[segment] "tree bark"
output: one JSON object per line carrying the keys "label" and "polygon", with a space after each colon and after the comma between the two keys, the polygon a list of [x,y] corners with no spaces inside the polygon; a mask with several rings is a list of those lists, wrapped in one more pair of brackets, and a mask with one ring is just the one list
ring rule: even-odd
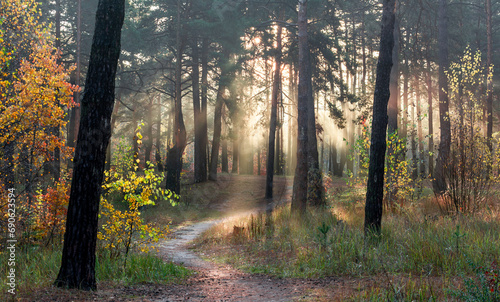
{"label": "tree bark", "polygon": [[201,99],[200,124],[200,154],[199,181],[203,182],[207,180],[207,172],[208,156],[207,152],[208,148],[208,134],[207,111],[208,89],[208,56],[209,42],[207,38],[204,38],[202,42],[201,65],[202,66],[201,81],[202,86],[201,89]]}
{"label": "tree bark", "polygon": [[[75,85],[80,86],[81,68],[81,31],[82,33],[81,24],[81,0],[77,0],[77,13],[76,48],[76,60],[75,81]],[[68,132],[67,145],[70,147],[75,147],[78,135],[78,131],[80,122],[81,108],[80,106],[76,106],[72,108],[70,115],[70,119],[68,125]],[[75,103],[80,104],[80,90],[76,90],[74,94],[74,99]]]}
{"label": "tree bark", "polygon": [[422,123],[422,119],[423,119],[421,111],[420,84],[420,78],[418,73],[416,76],[416,101],[417,123],[417,127],[418,149],[418,160],[420,164],[419,167],[419,175],[422,179],[425,178],[426,172],[425,162],[424,157],[424,143]]}
{"label": "tree bark", "polygon": [[85,290],[96,290],[95,270],[96,256],[95,252],[97,237],[99,204],[105,164],[106,150],[111,134],[110,122],[113,109],[116,68],[120,53],[120,38],[125,12],[125,0],[100,0],[98,6],[96,14],[96,23],[85,87],[85,91],[81,106],[81,120],[79,130],[74,162],[74,169],[68,210],[61,265],[55,284],[59,287],[79,288]]}
{"label": "tree bark", "polygon": [[[217,170],[219,155],[219,151],[221,139],[222,115],[222,108],[224,104],[224,100],[223,99],[226,88],[227,74],[226,68],[222,63],[221,70],[221,76],[219,82],[219,86],[217,94],[214,115],[214,132],[213,136],[211,156],[209,174],[209,180],[216,181],[217,179]],[[225,60],[228,60],[228,53],[225,51],[223,51]]]}
{"label": "tree bark", "polygon": [[400,51],[399,42],[399,23],[397,18],[395,18],[394,31],[394,45],[392,53],[392,61],[393,63],[390,76],[390,97],[388,103],[388,137],[393,140],[388,148],[388,156],[392,161],[387,163],[387,180],[390,184],[394,184],[388,192],[386,196],[387,204],[391,206],[395,202],[398,188],[395,184],[396,179],[395,178],[394,172],[399,163],[399,154],[397,154],[399,137],[398,132],[398,113],[399,91],[399,49]]}
{"label": "tree bark", "polygon": [[176,193],[176,194],[180,194],[180,179],[182,168],[182,158],[184,150],[186,146],[186,140],[187,136],[185,126],[183,119],[182,106],[182,57],[184,46],[184,39],[181,35],[181,1],[177,0],[177,27],[176,42],[177,46],[175,74],[175,90],[174,113],[174,146],[168,150],[167,158],[166,189]]}
{"label": "tree bark", "polygon": [[427,60],[427,83],[428,109],[428,119],[429,139],[428,143],[429,147],[429,166],[428,164],[429,175],[432,179],[433,176],[434,166],[434,156],[433,154],[434,150],[434,146],[433,133],[434,135],[433,126],[433,103],[432,88],[431,65],[430,60],[428,55]]}
{"label": "tree bark", "polygon": [[379,55],[374,95],[373,114],[370,154],[366,199],[364,228],[366,234],[380,235],[381,229],[383,202],[384,178],[384,169],[386,146],[386,136],[388,119],[387,114],[387,106],[390,95],[390,76],[392,65],[392,54],[394,43],[394,37],[393,33],[395,18],[395,0],[383,0],[383,7],[382,24]]}
{"label": "tree bark", "polygon": [[[313,93],[311,64],[308,35],[307,12],[307,1],[303,1],[302,12],[299,10],[299,18],[298,23],[299,37],[298,41],[299,55],[299,102],[302,97],[306,103],[307,109],[305,113],[307,114],[307,125],[306,129],[307,135],[307,162],[308,166],[307,171],[307,201],[313,206],[319,206],[324,205],[322,175],[319,164],[317,136],[316,129],[315,107]],[[299,0],[299,8],[301,7],[300,2]]]}
{"label": "tree bark", "polygon": [[194,182],[197,183],[203,182],[206,178],[206,147],[203,143],[203,133],[201,117],[200,92],[199,81],[200,77],[199,68],[199,60],[198,41],[195,37],[192,46],[192,69],[191,78],[192,84],[194,127]]}
{"label": "tree bark", "polygon": [[[118,101],[114,106],[111,121],[111,136],[112,136],[115,126],[120,103]],[[107,150],[106,161],[105,169],[110,171],[112,159],[112,145],[108,144]],[[120,90],[118,90],[118,94],[117,98],[119,101],[120,97]]]}
{"label": "tree bark", "polygon": [[151,162],[151,155],[153,147],[153,112],[152,114],[153,106],[153,102],[154,98],[151,97],[151,98],[147,107],[147,125],[145,133],[147,140],[145,140],[145,159],[145,166],[147,169],[147,162]]}
{"label": "tree bark", "polygon": [[157,121],[156,140],[156,146],[155,159],[159,173],[164,171],[164,166],[163,166],[161,153],[162,149],[162,138],[161,134],[162,116],[162,110],[161,93],[158,97]]}
{"label": "tree bark", "polygon": [[280,148],[275,148],[276,142],[277,113],[278,105],[278,99],[280,91],[281,73],[281,68],[282,26],[278,23],[277,34],[277,42],[275,60],[275,65],[271,101],[271,111],[269,133],[266,173],[266,183],[265,198],[270,200],[273,196],[273,184],[275,160],[275,150]]}
{"label": "tree bark", "polygon": [[[487,82],[487,99],[486,103],[487,119],[487,126],[486,133],[487,143],[491,154],[493,150],[492,140],[493,128],[493,81],[492,77],[488,77]],[[486,0],[486,16],[487,38],[487,73],[492,67],[492,17],[491,0]]]}
{"label": "tree bark", "polygon": [[297,102],[298,112],[297,122],[298,126],[297,145],[297,163],[294,180],[291,207],[293,212],[303,213],[306,209],[308,194],[308,131],[308,119],[309,115],[307,111],[309,110],[309,88],[307,82],[307,78],[309,74],[307,70],[309,56],[307,44],[308,43],[307,30],[307,0],[299,0],[298,23],[299,57],[299,71],[298,98]]}
{"label": "tree bark", "polygon": [[447,0],[440,0],[438,20],[438,27],[439,33],[438,37],[439,57],[439,102],[440,124],[441,131],[440,138],[439,151],[434,171],[433,190],[436,195],[443,195],[447,189],[447,185],[445,177],[445,171],[450,151],[451,139],[451,127],[449,113],[448,86],[447,78],[445,72],[448,67],[448,33],[447,22],[448,18],[447,13]]}
{"label": "tree bark", "polygon": [[[231,173],[233,173],[238,174],[239,158],[239,139],[237,135],[233,138],[233,148],[232,159],[232,166]],[[236,129],[233,131],[237,131],[237,129]]]}
{"label": "tree bark", "polygon": [[222,127],[221,136],[222,136],[221,143],[221,172],[226,173],[230,172],[229,171],[228,151],[227,130],[227,126],[225,122],[226,118],[226,106],[224,105],[223,104],[221,118],[222,118],[221,129]]}

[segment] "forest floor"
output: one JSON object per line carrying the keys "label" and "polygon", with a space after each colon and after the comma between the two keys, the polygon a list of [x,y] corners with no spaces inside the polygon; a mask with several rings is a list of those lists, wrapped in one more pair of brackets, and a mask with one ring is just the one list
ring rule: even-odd
{"label": "forest floor", "polygon": [[[159,284],[139,284],[129,286],[100,282],[98,291],[89,293],[73,290],[64,290],[51,287],[39,290],[22,301],[155,301],[159,302],[176,301],[342,301],[349,300],[370,288],[383,287],[404,277],[392,276],[390,282],[387,276],[374,275],[361,277],[337,276],[322,278],[279,278],[261,274],[250,274],[224,264],[207,261],[202,249],[195,252],[192,241],[215,224],[238,216],[265,211],[267,205],[264,198],[265,176],[250,176],[222,174],[213,189],[202,194],[211,195],[202,211],[217,213],[217,215],[208,215],[216,219],[203,218],[197,221],[172,225],[173,232],[168,239],[160,244],[159,255],[163,259],[182,264],[193,271],[192,275],[179,283],[163,285]],[[275,183],[273,206],[291,201],[292,179],[285,177],[275,177]],[[432,282],[441,283],[440,279],[436,277]],[[339,183],[334,185],[341,186],[346,184]]]}
{"label": "forest floor", "polygon": [[[278,301],[311,300],[315,301],[323,299],[331,301],[332,296],[325,293],[331,293],[333,288],[337,290],[347,282],[336,278],[320,279],[279,279],[260,274],[248,274],[228,266],[212,263],[204,260],[192,250],[192,241],[213,225],[226,219],[232,219],[236,216],[255,214],[259,211],[265,211],[264,192],[265,178],[257,176],[231,176],[228,180],[227,186],[216,202],[212,202],[210,206],[225,213],[224,218],[196,223],[179,229],[173,233],[173,239],[166,241],[161,245],[160,254],[167,259],[179,264],[183,264],[196,272],[185,283],[166,286],[162,291],[165,297],[157,297],[154,301]],[[275,197],[273,207],[291,200],[291,180],[286,178],[275,178]]]}

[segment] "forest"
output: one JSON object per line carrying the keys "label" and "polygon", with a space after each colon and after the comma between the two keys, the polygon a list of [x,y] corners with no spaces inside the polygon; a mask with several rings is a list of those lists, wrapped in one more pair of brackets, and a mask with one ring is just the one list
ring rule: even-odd
{"label": "forest", "polygon": [[139,0],[1,0],[0,7],[0,294],[2,301],[326,301],[500,301],[500,78],[495,66],[500,66],[500,0]]}

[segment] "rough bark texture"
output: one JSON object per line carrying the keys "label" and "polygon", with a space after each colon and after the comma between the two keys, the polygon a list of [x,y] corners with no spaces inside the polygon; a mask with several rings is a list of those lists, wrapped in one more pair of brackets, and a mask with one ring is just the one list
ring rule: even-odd
{"label": "rough bark texture", "polygon": [[380,234],[381,228],[383,201],[384,179],[384,169],[386,146],[386,136],[388,119],[387,114],[387,106],[390,94],[390,76],[392,65],[392,52],[394,44],[394,37],[393,33],[395,18],[395,0],[383,0],[383,7],[382,24],[379,55],[377,66],[373,110],[373,116],[369,167],[366,198],[364,229],[366,233]]}
{"label": "rough bark texture", "polygon": [[308,88],[305,78],[307,74],[303,72],[306,61],[309,54],[304,52],[303,44],[307,44],[307,12],[306,10],[307,0],[299,0],[298,25],[299,55],[299,72],[298,95],[297,105],[298,109],[297,126],[298,124],[297,143],[297,161],[293,186],[293,191],[291,205],[292,211],[297,212],[304,212],[306,208],[307,200],[308,174],[308,126]]}
{"label": "rough bark texture", "polygon": [[181,1],[177,0],[177,35],[176,39],[177,48],[175,74],[175,89],[174,112],[174,146],[168,150],[167,158],[166,189],[176,193],[176,194],[180,194],[180,177],[182,169],[182,157],[187,141],[187,137],[182,110],[182,56],[184,45],[184,37],[181,37]]}
{"label": "rough bark texture", "polygon": [[[115,127],[117,116],[117,115],[119,108],[119,102],[117,102],[114,106],[111,121],[111,137],[112,135]],[[109,144],[107,148],[105,170],[110,170],[111,166],[112,158],[112,151],[111,144]],[[120,97],[119,94],[120,96],[119,90],[118,93],[117,99],[121,98]]]}
{"label": "rough bark texture", "polygon": [[266,185],[265,198],[270,200],[273,196],[273,183],[275,160],[275,152],[276,138],[277,116],[278,99],[280,91],[281,71],[281,44],[282,40],[281,36],[282,32],[282,26],[278,24],[277,35],[277,43],[275,61],[275,66],[271,99],[271,111],[269,131],[268,150],[267,155],[266,178]]}
{"label": "rough bark texture", "polygon": [[307,123],[307,130],[308,136],[307,140],[308,174],[308,193],[307,198],[309,203],[313,206],[321,206],[325,204],[325,200],[323,195],[324,189],[323,190],[322,174],[319,163],[318,145],[317,140],[316,125],[315,108],[313,95],[312,78],[311,65],[309,57],[309,47],[307,39],[306,39],[304,47],[305,58],[305,65],[303,70],[306,77],[305,79],[307,86],[307,116],[308,114]]}
{"label": "rough bark texture", "polygon": [[106,155],[106,150],[111,134],[111,118],[114,100],[115,77],[120,50],[120,36],[124,18],[125,6],[125,0],[99,0],[96,16],[96,24],[85,87],[85,91],[81,106],[81,119],[74,161],[74,169],[68,211],[61,266],[55,285],[59,287],[80,288],[86,290],[96,290],[95,266],[96,258],[95,252],[97,236],[99,203]]}
{"label": "rough bark texture", "polygon": [[438,37],[439,51],[439,102],[440,124],[441,131],[439,149],[439,153],[436,161],[436,165],[434,171],[433,188],[435,195],[443,195],[447,189],[445,174],[446,164],[450,153],[451,135],[451,126],[449,116],[448,85],[447,79],[445,71],[448,67],[448,51],[447,4],[447,0],[440,0],[438,22],[438,27],[439,33]]}

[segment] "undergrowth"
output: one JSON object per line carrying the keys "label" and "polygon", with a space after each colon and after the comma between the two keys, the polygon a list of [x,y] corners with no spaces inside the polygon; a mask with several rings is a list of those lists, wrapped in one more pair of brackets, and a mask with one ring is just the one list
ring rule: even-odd
{"label": "undergrowth", "polygon": [[[145,253],[131,253],[128,257],[127,265],[124,267],[124,257],[113,258],[101,253],[97,255],[96,270],[96,277],[99,282],[107,281],[117,285],[127,285],[144,283],[163,284],[184,279],[192,273],[187,269],[172,263],[166,263],[161,259],[151,254]],[[16,253],[16,290],[20,297],[33,291],[42,288],[51,286],[56,277],[60,267],[62,246],[52,246],[46,247],[35,246],[31,247],[26,247]],[[0,265],[0,275],[7,276],[8,265]],[[0,284],[0,292],[7,295],[7,286],[5,281]],[[7,263],[8,255],[5,253],[0,253],[0,263]]]}
{"label": "undergrowth", "polygon": [[[334,276],[348,276],[353,277],[394,275],[411,276],[415,278],[434,278],[446,276],[473,276],[476,270],[469,263],[486,264],[500,259],[500,222],[496,211],[484,211],[476,215],[446,216],[432,210],[428,199],[422,199],[418,202],[401,206],[396,211],[384,214],[382,237],[376,242],[365,241],[363,227],[362,190],[354,189],[342,190],[326,210],[310,210],[300,218],[291,213],[289,207],[277,208],[270,217],[265,214],[235,219],[215,226],[204,234],[197,242],[198,247],[209,251],[208,256],[217,261],[233,265],[248,272],[269,274],[279,277],[298,277],[302,278]],[[396,290],[387,284],[364,294],[364,299],[375,301],[383,295],[389,300],[402,301],[397,296],[414,297],[405,301],[427,301],[435,296],[430,282],[404,283]],[[442,286],[439,291],[444,292]]]}

